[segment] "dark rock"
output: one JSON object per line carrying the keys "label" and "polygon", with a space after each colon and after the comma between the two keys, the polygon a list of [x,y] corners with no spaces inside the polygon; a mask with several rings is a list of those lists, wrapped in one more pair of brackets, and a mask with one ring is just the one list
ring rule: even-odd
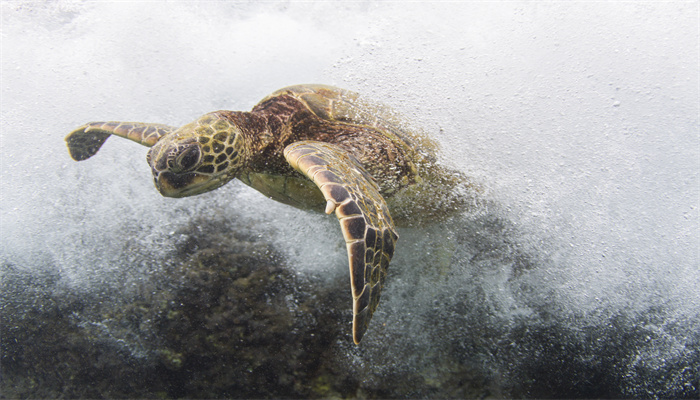
{"label": "dark rock", "polygon": [[[381,305],[361,346],[353,345],[351,335],[351,302],[347,275],[340,274],[335,278],[296,273],[259,231],[244,222],[219,218],[215,221],[198,220],[173,235],[174,251],[158,259],[151,276],[140,277],[136,290],[123,291],[100,288],[87,292],[64,286],[57,268],[49,262],[29,268],[5,263],[0,271],[1,398],[442,398],[539,397],[698,398],[700,355],[698,348],[697,319],[670,319],[674,309],[661,306],[636,315],[619,310],[596,324],[583,324],[545,296],[535,283],[519,282],[516,277],[546,265],[506,236],[502,224],[488,219],[470,221],[458,235],[458,243],[449,268],[427,271],[419,251],[391,272]],[[494,309],[485,279],[494,272],[502,273],[526,312],[512,314]],[[425,230],[413,233],[417,248],[435,248]],[[656,351],[673,356],[672,360],[655,360]],[[403,242],[411,243],[411,231],[406,231]]]}
{"label": "dark rock", "polygon": [[[229,224],[198,221],[177,234],[176,251],[164,276],[152,276],[159,283],[145,282],[144,287],[165,287],[161,290],[144,290],[140,297],[124,301],[110,301],[94,294],[76,296],[54,288],[57,278],[51,275],[37,276],[35,272],[14,271],[11,265],[4,265],[2,329],[2,396],[7,398],[24,397],[68,397],[72,398],[109,397],[151,398],[160,397],[212,398],[309,397],[340,395],[336,379],[324,373],[329,345],[343,335],[350,341],[345,312],[350,300],[336,292],[345,293],[347,282],[338,282],[337,287],[323,287],[296,275],[269,244],[259,241],[256,235],[230,234],[236,229]],[[27,286],[36,293],[31,303],[27,303]]]}

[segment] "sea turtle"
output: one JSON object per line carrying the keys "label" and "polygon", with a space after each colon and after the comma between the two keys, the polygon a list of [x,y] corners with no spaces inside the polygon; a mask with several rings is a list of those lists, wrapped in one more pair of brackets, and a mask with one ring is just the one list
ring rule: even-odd
{"label": "sea turtle", "polygon": [[127,122],[91,122],[71,132],[65,139],[73,160],[85,160],[95,154],[110,135],[117,135],[150,147],[147,157],[157,188],[163,196],[184,197],[212,191],[236,177],[272,199],[300,208],[336,213],[340,223],[348,254],[353,305],[353,341],[359,345],[377,306],[398,236],[394,225],[415,225],[427,220],[436,220],[463,209],[474,199],[473,188],[460,173],[446,169],[436,161],[437,145],[425,136],[407,129],[387,108],[368,102],[352,92],[330,86],[309,84],[283,88],[266,97],[249,112],[219,111],[206,114],[195,121],[178,128],[159,124]]}

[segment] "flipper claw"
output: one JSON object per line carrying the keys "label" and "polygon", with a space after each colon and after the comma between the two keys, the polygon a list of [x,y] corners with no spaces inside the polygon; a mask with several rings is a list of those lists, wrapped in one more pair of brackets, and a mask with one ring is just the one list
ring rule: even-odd
{"label": "flipper claw", "polygon": [[313,181],[322,192],[327,201],[325,212],[329,214],[334,211],[340,223],[348,253],[353,301],[353,340],[358,345],[369,325],[372,315],[377,307],[390,260],[398,237],[386,203],[376,184],[360,163],[340,146],[328,143],[311,141],[303,141],[287,146],[283,152],[290,165]]}
{"label": "flipper claw", "polygon": [[336,203],[332,200],[328,200],[326,205],[325,212],[327,214],[331,214],[336,208]]}

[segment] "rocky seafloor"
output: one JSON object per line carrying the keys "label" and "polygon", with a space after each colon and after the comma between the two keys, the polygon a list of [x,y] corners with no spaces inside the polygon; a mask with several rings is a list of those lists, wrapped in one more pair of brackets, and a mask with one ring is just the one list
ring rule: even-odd
{"label": "rocky seafloor", "polygon": [[[605,326],[570,326],[545,307],[520,322],[502,323],[485,309],[482,294],[449,291],[435,297],[433,306],[422,312],[410,304],[398,311],[389,302],[385,306],[394,316],[379,322],[360,347],[353,346],[350,334],[351,304],[347,278],[340,273],[336,280],[295,272],[270,241],[250,227],[240,226],[234,221],[197,221],[176,233],[176,244],[158,273],[140,281],[133,295],[121,296],[113,291],[79,291],[61,286],[59,273],[49,268],[27,271],[13,264],[3,264],[2,289],[2,375],[0,379],[1,398],[438,398],[541,397],[695,397],[698,393],[698,368],[697,336],[691,339],[675,363],[661,363],[655,368],[637,368],[630,361],[639,345],[664,338],[649,333],[648,325],[665,323],[662,311],[633,317],[622,314],[610,318]],[[513,254],[503,236],[503,227],[488,221],[474,221],[470,229],[464,229],[460,243],[473,243],[471,249],[460,248],[457,252],[468,253],[472,269]],[[500,263],[529,269],[527,258],[516,257]],[[423,322],[412,325],[412,317]]]}
{"label": "rocky seafloor", "polygon": [[[273,247],[254,234],[237,232],[230,222],[197,221],[191,228],[178,232],[179,241],[168,265],[161,275],[143,281],[139,296],[126,300],[103,293],[74,293],[60,289],[56,272],[23,272],[11,264],[3,265],[2,338],[2,398],[260,398],[405,397],[441,392],[417,373],[390,377],[382,387],[368,387],[343,366],[336,342],[350,347],[351,301],[346,280],[315,282],[313,277],[296,274]],[[489,394],[482,382],[470,375],[456,379],[449,392],[456,396],[481,397]]]}

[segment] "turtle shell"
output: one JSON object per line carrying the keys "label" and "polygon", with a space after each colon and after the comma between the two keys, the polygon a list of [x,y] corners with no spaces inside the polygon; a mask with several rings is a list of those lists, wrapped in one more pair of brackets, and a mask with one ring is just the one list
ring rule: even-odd
{"label": "turtle shell", "polygon": [[311,112],[321,119],[334,122],[339,122],[370,127],[382,132],[394,143],[409,151],[416,162],[424,161],[429,162],[435,162],[435,156],[439,151],[439,145],[425,135],[419,133],[401,118],[399,114],[387,106],[370,101],[351,91],[327,85],[313,84],[303,84],[286,87],[276,91],[266,97],[258,103],[260,105],[276,97],[284,95],[292,96],[306,105]]}

